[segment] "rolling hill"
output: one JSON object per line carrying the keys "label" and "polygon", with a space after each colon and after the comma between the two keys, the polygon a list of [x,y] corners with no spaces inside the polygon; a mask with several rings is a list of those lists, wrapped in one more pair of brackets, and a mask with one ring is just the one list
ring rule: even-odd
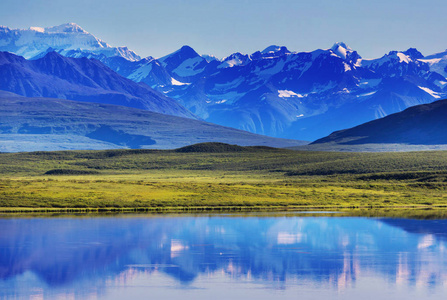
{"label": "rolling hill", "polygon": [[196,120],[161,114],[139,109],[99,103],[93,103],[47,98],[29,98],[6,92],[0,92],[0,152],[7,152],[49,150],[100,149],[133,148],[170,149],[203,142],[220,142],[244,146],[259,145],[277,147],[287,147],[305,144],[307,142],[272,138]]}
{"label": "rolling hill", "polygon": [[371,121],[349,129],[337,131],[326,137],[313,142],[311,146],[335,145],[351,146],[373,144],[401,144],[417,146],[447,145],[447,100],[440,100],[429,104],[419,105],[407,109],[399,113],[393,114],[377,120]]}

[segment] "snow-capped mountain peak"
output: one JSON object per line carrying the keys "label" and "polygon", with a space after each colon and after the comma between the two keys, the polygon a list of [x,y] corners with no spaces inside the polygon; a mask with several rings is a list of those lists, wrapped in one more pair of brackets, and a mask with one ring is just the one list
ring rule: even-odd
{"label": "snow-capped mountain peak", "polygon": [[[82,33],[89,34],[88,32],[83,29],[78,25],[75,23],[66,23],[61,25],[45,28],[44,27],[44,31],[48,33]],[[34,28],[38,28],[38,30],[41,30],[43,28],[36,27],[32,27],[29,29]]]}
{"label": "snow-capped mountain peak", "polygon": [[0,27],[0,51],[6,51],[31,59],[42,57],[49,51],[55,51],[65,56],[74,57],[110,57],[119,56],[131,61],[136,61],[141,59],[135,52],[131,51],[125,47],[113,47],[86,31],[78,25],[74,23],[68,23],[60,25],[46,28],[36,27],[31,27],[28,29],[11,29],[5,26]]}
{"label": "snow-capped mountain peak", "polygon": [[349,62],[356,66],[360,66],[361,60],[362,59],[360,55],[346,44],[343,42],[336,42],[329,50],[333,52],[333,54],[348,62]]}
{"label": "snow-capped mountain peak", "polygon": [[338,56],[343,59],[346,60],[348,55],[353,52],[353,50],[343,42],[338,42],[334,44],[330,49],[331,50]]}
{"label": "snow-capped mountain peak", "polygon": [[352,49],[344,43],[342,42],[336,42],[331,48],[331,49],[335,54],[344,59],[347,57],[348,53],[352,52]]}

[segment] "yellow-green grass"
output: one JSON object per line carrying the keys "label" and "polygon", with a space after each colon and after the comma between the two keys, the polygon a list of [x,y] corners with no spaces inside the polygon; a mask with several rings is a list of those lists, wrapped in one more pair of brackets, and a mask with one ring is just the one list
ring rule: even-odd
{"label": "yellow-green grass", "polygon": [[165,210],[195,210],[282,209],[323,208],[334,209],[368,207],[447,207],[447,152],[379,153],[355,153],[301,152],[286,150],[258,148],[245,148],[237,152],[205,153],[201,152],[183,153],[172,151],[136,150],[46,152],[0,154],[0,210],[5,212],[35,210]]}

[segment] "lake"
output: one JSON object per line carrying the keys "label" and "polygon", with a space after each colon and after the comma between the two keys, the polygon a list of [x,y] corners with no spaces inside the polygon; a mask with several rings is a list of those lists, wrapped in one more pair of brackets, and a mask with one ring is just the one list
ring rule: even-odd
{"label": "lake", "polygon": [[410,219],[350,217],[322,213],[318,215],[271,214],[223,215],[146,215],[21,217],[0,219],[0,299],[270,299],[444,299],[447,292],[447,220],[420,220]]}

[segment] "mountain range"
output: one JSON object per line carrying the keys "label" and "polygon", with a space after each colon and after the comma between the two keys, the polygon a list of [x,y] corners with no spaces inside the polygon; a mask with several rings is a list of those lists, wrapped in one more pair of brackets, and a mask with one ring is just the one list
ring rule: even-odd
{"label": "mountain range", "polygon": [[171,77],[171,83],[158,84],[150,81],[152,77],[136,76],[140,69],[127,76],[133,80],[146,82],[156,89],[177,100],[192,112],[207,121],[272,136],[313,140],[329,134],[333,131],[350,127],[397,112],[414,105],[432,102],[445,96],[447,92],[447,83],[446,74],[441,67],[447,60],[447,52],[435,59],[429,58],[425,59],[417,50],[412,49],[402,52],[393,51],[381,58],[372,60],[365,60],[343,43],[326,50],[318,50],[308,53],[296,53],[288,51],[285,47],[270,47],[261,52],[257,52],[250,55],[234,54],[220,61],[215,60],[208,62],[189,47],[182,47],[179,51],[158,60]]}
{"label": "mountain range", "polygon": [[[391,51],[378,59],[365,59],[344,43],[337,43],[329,49],[320,49],[310,52],[293,52],[282,46],[271,46],[251,54],[234,53],[221,59],[208,55],[200,55],[191,47],[183,46],[179,50],[160,58],[147,57],[143,58],[125,47],[112,47],[73,23],[48,28],[12,29],[0,26],[0,51],[8,51],[0,54],[0,89],[31,97],[51,97],[123,105],[173,115],[204,120],[213,123],[274,137],[307,140],[316,140],[340,130],[348,128],[398,112],[415,105],[430,103],[447,96],[447,51],[427,56],[412,48],[405,51]],[[26,58],[16,57],[11,52]]]}

